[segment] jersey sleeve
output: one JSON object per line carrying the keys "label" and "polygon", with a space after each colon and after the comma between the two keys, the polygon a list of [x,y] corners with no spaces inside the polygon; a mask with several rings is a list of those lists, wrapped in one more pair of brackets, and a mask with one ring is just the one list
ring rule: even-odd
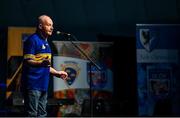
{"label": "jersey sleeve", "polygon": [[35,57],[35,46],[36,48],[35,44],[35,40],[32,39],[34,38],[31,38],[27,39],[24,43],[23,51],[24,55],[24,59],[27,60],[33,60]]}

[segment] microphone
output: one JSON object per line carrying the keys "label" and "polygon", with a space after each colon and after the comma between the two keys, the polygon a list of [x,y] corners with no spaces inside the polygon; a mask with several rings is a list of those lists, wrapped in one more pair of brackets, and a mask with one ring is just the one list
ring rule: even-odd
{"label": "microphone", "polygon": [[61,35],[66,35],[70,36],[72,34],[64,32],[56,31],[57,36],[58,35],[63,34]]}

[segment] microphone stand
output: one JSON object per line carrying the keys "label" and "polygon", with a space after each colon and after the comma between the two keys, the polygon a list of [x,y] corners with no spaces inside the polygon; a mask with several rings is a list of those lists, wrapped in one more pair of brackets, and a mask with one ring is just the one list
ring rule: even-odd
{"label": "microphone stand", "polygon": [[93,106],[92,91],[92,87],[91,89],[92,83],[92,70],[91,69],[93,64],[96,68],[97,69],[100,71],[101,71],[101,69],[88,55],[77,45],[71,40],[70,36],[72,36],[72,38],[76,41],[80,41],[78,40],[77,39],[74,35],[70,34],[65,34],[69,37],[67,38],[76,49],[78,49],[78,50],[82,55],[83,53],[83,57],[84,55],[88,61],[89,59],[90,64],[89,62],[90,73],[89,76],[90,82],[89,80],[90,86],[90,91],[89,89],[90,95],[90,114],[93,115],[92,112],[93,114]]}

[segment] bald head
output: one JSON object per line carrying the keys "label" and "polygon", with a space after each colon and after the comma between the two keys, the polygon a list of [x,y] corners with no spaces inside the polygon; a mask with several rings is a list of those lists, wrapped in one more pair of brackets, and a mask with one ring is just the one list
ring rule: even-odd
{"label": "bald head", "polygon": [[43,35],[43,37],[47,38],[48,36],[52,35],[53,27],[53,22],[51,18],[49,16],[45,15],[42,15],[38,17],[38,27],[37,28],[39,32]]}
{"label": "bald head", "polygon": [[46,22],[48,21],[46,20],[51,20],[52,22],[52,20],[49,16],[45,15],[42,15],[38,17],[38,24],[42,24]]}

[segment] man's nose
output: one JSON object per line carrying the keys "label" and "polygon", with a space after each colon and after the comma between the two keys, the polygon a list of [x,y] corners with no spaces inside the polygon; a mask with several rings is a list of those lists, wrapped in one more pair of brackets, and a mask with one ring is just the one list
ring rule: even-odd
{"label": "man's nose", "polygon": [[51,29],[52,30],[55,28],[52,26]]}

